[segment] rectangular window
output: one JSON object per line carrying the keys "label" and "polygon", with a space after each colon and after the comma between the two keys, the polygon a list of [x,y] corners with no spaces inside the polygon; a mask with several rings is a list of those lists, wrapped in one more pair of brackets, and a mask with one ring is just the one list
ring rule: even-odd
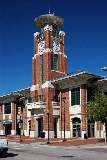
{"label": "rectangular window", "polygon": [[51,68],[52,70],[56,70],[57,72],[58,68],[58,54],[55,54],[51,56]]}
{"label": "rectangular window", "polygon": [[80,105],[80,88],[78,87],[79,88],[75,88],[71,90],[71,103],[72,107],[74,105]]}
{"label": "rectangular window", "polygon": [[4,106],[4,114],[11,114],[11,103],[6,103]]}

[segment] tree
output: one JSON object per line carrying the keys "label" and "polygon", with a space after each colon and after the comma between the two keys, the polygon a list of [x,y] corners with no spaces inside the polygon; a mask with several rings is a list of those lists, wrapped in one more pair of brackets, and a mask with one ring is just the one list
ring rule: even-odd
{"label": "tree", "polygon": [[107,126],[107,95],[105,95],[105,94],[98,91],[96,91],[94,95],[94,97],[93,95],[91,99],[87,104],[87,120],[91,120],[90,121],[93,119],[95,121],[99,121],[103,123],[105,123],[105,130]]}
{"label": "tree", "polygon": [[104,123],[106,121],[107,113],[107,95],[106,95],[103,93],[97,91],[96,93],[95,91],[95,94],[87,104],[87,118],[88,120],[92,118],[94,118],[95,121],[100,121]]}

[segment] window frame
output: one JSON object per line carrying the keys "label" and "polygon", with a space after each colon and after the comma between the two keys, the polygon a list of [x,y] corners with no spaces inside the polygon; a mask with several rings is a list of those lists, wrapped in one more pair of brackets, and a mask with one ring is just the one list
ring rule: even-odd
{"label": "window frame", "polygon": [[71,89],[71,106],[78,105],[80,105],[80,87],[75,88]]}
{"label": "window frame", "polygon": [[[12,110],[11,107],[11,103],[5,103],[4,106],[4,114],[11,114]],[[8,108],[7,109],[7,107],[8,107]],[[10,107],[10,108],[9,109],[9,107]]]}

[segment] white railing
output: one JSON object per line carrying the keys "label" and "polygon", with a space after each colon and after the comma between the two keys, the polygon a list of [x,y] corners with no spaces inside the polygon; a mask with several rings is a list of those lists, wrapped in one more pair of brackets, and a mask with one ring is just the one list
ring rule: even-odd
{"label": "white railing", "polygon": [[52,108],[60,108],[60,102],[52,101]]}

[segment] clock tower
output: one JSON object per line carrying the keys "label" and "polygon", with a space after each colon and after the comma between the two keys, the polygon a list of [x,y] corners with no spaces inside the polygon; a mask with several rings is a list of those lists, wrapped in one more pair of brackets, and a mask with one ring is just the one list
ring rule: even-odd
{"label": "clock tower", "polygon": [[[42,119],[42,121],[40,125],[39,123],[40,121],[38,120],[38,129],[40,132],[40,126],[42,126],[42,132],[44,129],[45,133],[46,137],[47,137],[48,123],[48,117],[49,119],[49,124],[50,124],[49,128],[51,136],[52,138],[54,134],[53,117],[53,112],[52,101],[56,94],[56,91],[51,81],[52,80],[56,79],[63,76],[67,73],[67,56],[65,55],[64,48],[64,38],[65,34],[64,32],[60,30],[62,28],[63,24],[63,19],[54,15],[55,14],[48,14],[42,15],[36,18],[35,17],[35,22],[36,26],[40,28],[40,32],[38,32],[34,33],[34,56],[32,60],[32,81],[31,94],[33,98],[34,106],[37,105],[37,107],[34,107],[35,114],[38,118],[38,119]],[[39,137],[39,133],[38,131],[38,135]],[[42,111],[42,116],[41,114]],[[46,116],[48,115],[49,117]]]}
{"label": "clock tower", "polygon": [[35,17],[35,22],[36,26],[40,28],[40,32],[38,32],[34,33],[34,48],[33,67],[33,74],[32,81],[33,85],[37,85],[45,83],[47,81],[55,79],[67,73],[67,57],[64,52],[64,38],[65,34],[62,30],[61,32],[60,30],[63,25],[63,19],[54,15],[55,14],[45,14],[47,15],[42,15],[36,18]]}

